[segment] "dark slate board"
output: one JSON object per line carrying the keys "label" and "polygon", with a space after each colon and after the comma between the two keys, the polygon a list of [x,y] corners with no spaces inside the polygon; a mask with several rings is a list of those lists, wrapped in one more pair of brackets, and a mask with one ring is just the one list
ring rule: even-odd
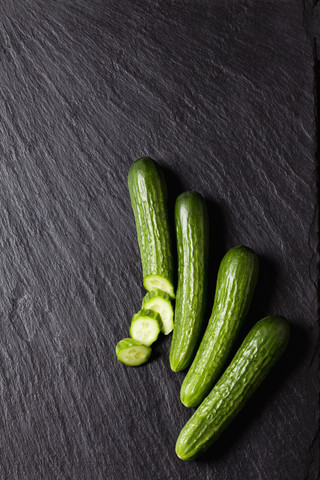
{"label": "dark slate board", "polygon": [[[0,227],[1,274],[0,279],[1,336],[0,405],[0,480],[134,479],[309,480],[318,478],[318,408],[319,374],[317,304],[318,225],[315,152],[314,51],[305,29],[303,2],[206,1],[32,0],[2,0],[0,7],[0,96],[1,100]],[[185,464],[174,455],[176,436],[191,414],[179,401],[179,388],[184,375],[171,372],[168,361],[170,338],[162,338],[154,348],[153,361],[139,369],[128,369],[116,361],[114,350],[117,341],[127,335],[131,316],[139,307],[143,292],[135,227],[127,189],[127,173],[132,160],[150,154],[164,169],[169,188],[171,211],[175,195],[186,189],[199,191],[207,198],[211,220],[211,270],[208,312],[211,306],[218,263],[227,249],[242,242],[256,250],[261,257],[261,273],[256,295],[241,338],[255,321],[270,313],[286,315],[292,326],[291,344],[281,362],[219,442],[200,460]]]}

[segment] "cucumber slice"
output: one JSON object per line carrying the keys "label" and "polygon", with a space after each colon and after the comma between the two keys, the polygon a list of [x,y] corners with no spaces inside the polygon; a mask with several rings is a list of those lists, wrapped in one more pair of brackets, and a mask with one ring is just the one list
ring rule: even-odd
{"label": "cucumber slice", "polygon": [[175,297],[174,288],[172,283],[166,279],[158,275],[150,275],[145,277],[143,282],[146,289],[146,290],[150,291],[157,290],[161,290],[169,294],[170,297],[174,299]]}
{"label": "cucumber slice", "polygon": [[128,366],[138,366],[148,361],[152,351],[150,347],[143,344],[131,338],[125,338],[118,342],[115,351],[116,351],[116,355],[119,361]]}
{"label": "cucumber slice", "polygon": [[161,317],[162,322],[162,326],[161,330],[166,336],[172,331],[174,326],[173,321],[174,314],[172,305],[169,294],[157,288],[156,290],[148,292],[143,299],[142,308],[152,310],[159,313]]}
{"label": "cucumber slice", "polygon": [[144,345],[149,346],[155,341],[156,341],[160,332],[162,325],[160,314],[152,310],[142,309],[133,316],[130,329],[130,334],[133,339],[144,344]]}

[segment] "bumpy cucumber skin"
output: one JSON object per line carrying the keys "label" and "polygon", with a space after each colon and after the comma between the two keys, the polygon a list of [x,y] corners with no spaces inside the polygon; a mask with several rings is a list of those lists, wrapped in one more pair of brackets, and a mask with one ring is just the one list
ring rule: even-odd
{"label": "bumpy cucumber skin", "polygon": [[150,309],[142,308],[142,309],[135,314],[134,314],[132,318],[131,325],[137,320],[141,317],[149,317],[155,320],[156,320],[157,323],[159,327],[160,330],[162,325],[161,317],[159,313],[154,311]]}
{"label": "bumpy cucumber skin", "polygon": [[162,172],[155,162],[150,157],[144,157],[135,161],[130,168],[128,176],[128,184],[131,201],[136,223],[138,241],[139,245],[144,279],[151,275],[158,275],[168,280],[172,287],[172,291],[171,296],[174,297],[174,272],[172,252],[172,247],[169,224],[167,202],[167,188]]}
{"label": "bumpy cucumber skin", "polygon": [[185,192],[177,198],[175,206],[175,219],[178,257],[178,282],[176,296],[175,319],[175,327],[173,333],[170,354],[170,365],[172,370],[180,371],[188,367],[192,361],[199,342],[203,327],[206,301],[208,259],[209,229],[208,213],[205,201],[201,195],[196,192]]}
{"label": "bumpy cucumber skin", "polygon": [[163,298],[163,299],[171,304],[171,298],[169,294],[159,289],[157,289],[147,293],[144,297],[142,303],[142,305],[144,305],[151,300],[158,297]]}
{"label": "bumpy cucumber skin", "polygon": [[152,306],[149,306],[148,303],[155,299],[159,299],[159,298],[168,304],[172,314],[172,322],[170,328],[171,329],[166,329],[164,324],[162,321],[162,326],[161,331],[166,335],[168,335],[172,330],[174,325],[173,324],[174,311],[173,310],[171,298],[169,294],[159,289],[155,289],[157,290],[149,291],[144,297],[142,303],[142,308],[150,309],[153,310]]}
{"label": "bumpy cucumber skin", "polygon": [[120,340],[116,346],[115,352],[117,357],[120,362],[128,366],[134,366],[123,361],[120,357],[120,355],[121,351],[134,347],[142,347],[145,351],[146,355],[143,361],[138,365],[133,365],[135,366],[139,366],[148,361],[152,352],[152,351],[151,347],[145,345],[131,338],[125,338],[121,340]]}
{"label": "bumpy cucumber skin", "polygon": [[210,447],[213,442],[217,439],[242,408],[250,397],[258,387],[285,350],[289,339],[289,324],[283,317],[275,316],[270,316],[262,319],[251,329],[229,366],[213,389],[181,431],[176,444],[176,453],[182,460],[190,460],[197,457]]}
{"label": "bumpy cucumber skin", "polygon": [[244,246],[237,246],[228,251],[221,263],[218,274],[214,304],[209,322],[194,360],[182,384],[180,395],[182,403],[188,407],[197,407],[210,391],[220,374],[249,308],[258,276],[258,257],[252,250]]}

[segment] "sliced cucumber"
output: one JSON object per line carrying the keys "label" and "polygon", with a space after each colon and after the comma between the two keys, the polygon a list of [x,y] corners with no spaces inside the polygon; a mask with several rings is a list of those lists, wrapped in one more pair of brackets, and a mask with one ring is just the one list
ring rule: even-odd
{"label": "sliced cucumber", "polygon": [[170,297],[174,299],[175,297],[174,288],[172,282],[171,282],[164,278],[158,275],[153,274],[145,277],[143,282],[144,284],[145,289],[149,291],[157,290],[161,290],[169,294]]}
{"label": "sliced cucumber", "polygon": [[143,344],[131,338],[125,338],[118,342],[116,349],[116,355],[119,361],[128,366],[138,366],[148,361],[152,351],[150,347]]}
{"label": "sliced cucumber", "polygon": [[174,313],[173,308],[169,294],[157,288],[156,290],[148,292],[143,299],[142,308],[155,311],[159,313],[161,317],[162,322],[162,326],[161,330],[166,336],[172,331],[174,326],[173,321]]}
{"label": "sliced cucumber", "polygon": [[133,316],[130,329],[130,334],[133,339],[144,344],[144,345],[149,346],[156,341],[161,330],[162,324],[161,318],[159,313],[152,310],[142,309]]}
{"label": "sliced cucumber", "polygon": [[131,165],[128,176],[128,184],[133,211],[135,217],[138,241],[140,250],[143,273],[143,281],[145,288],[149,291],[156,289],[160,289],[167,292],[173,299],[175,295],[174,290],[174,265],[173,261],[170,229],[169,225],[167,189],[163,173],[160,167],[150,157],[144,157],[137,160]]}

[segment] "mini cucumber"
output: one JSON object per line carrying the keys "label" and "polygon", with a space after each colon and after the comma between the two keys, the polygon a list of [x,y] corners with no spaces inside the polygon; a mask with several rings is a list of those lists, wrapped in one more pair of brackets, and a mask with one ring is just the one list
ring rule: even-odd
{"label": "mini cucumber", "polygon": [[161,330],[166,336],[172,331],[174,326],[173,321],[174,314],[171,300],[169,294],[161,290],[157,289],[156,290],[148,292],[143,299],[142,308],[145,309],[152,310],[159,313],[161,317],[162,322],[162,326]]}
{"label": "mini cucumber", "polygon": [[116,349],[116,355],[119,361],[123,363],[128,366],[138,366],[148,361],[151,354],[151,348],[131,338],[125,338],[118,342]]}
{"label": "mini cucumber", "polygon": [[133,316],[130,329],[130,336],[135,340],[142,343],[147,346],[149,346],[156,341],[160,332],[162,324],[160,314],[152,310],[142,309]]}
{"label": "mini cucumber", "polygon": [[201,195],[196,192],[185,192],[177,198],[175,206],[175,219],[178,257],[178,283],[176,296],[175,319],[175,328],[173,332],[170,354],[170,365],[172,370],[180,371],[188,367],[192,361],[198,346],[203,326],[206,302],[206,296],[208,261],[208,247],[209,241],[208,214],[205,201]]}
{"label": "mini cucumber", "polygon": [[133,211],[135,217],[138,241],[140,250],[143,273],[143,279],[144,287],[149,291],[160,289],[168,293],[172,299],[175,297],[173,278],[173,266],[172,249],[167,206],[167,190],[165,181],[161,170],[151,158],[144,157],[135,161],[130,168],[128,178],[128,184]]}
{"label": "mini cucumber", "polygon": [[188,407],[197,407],[210,391],[220,374],[233,345],[240,328],[249,308],[256,283],[258,274],[258,259],[256,254],[249,248],[242,246],[237,246],[228,251],[222,260],[218,274],[214,303],[211,316],[209,322],[194,360],[182,384],[180,395],[181,401]]}
{"label": "mini cucumber", "polygon": [[197,457],[210,447],[210,446],[221,434],[243,407],[247,401],[257,388],[280,357],[287,345],[289,337],[289,325],[284,318],[277,316],[270,316],[262,319],[251,329],[229,366],[211,392],[199,407],[181,431],[176,444],[176,453],[183,460],[190,460]]}

